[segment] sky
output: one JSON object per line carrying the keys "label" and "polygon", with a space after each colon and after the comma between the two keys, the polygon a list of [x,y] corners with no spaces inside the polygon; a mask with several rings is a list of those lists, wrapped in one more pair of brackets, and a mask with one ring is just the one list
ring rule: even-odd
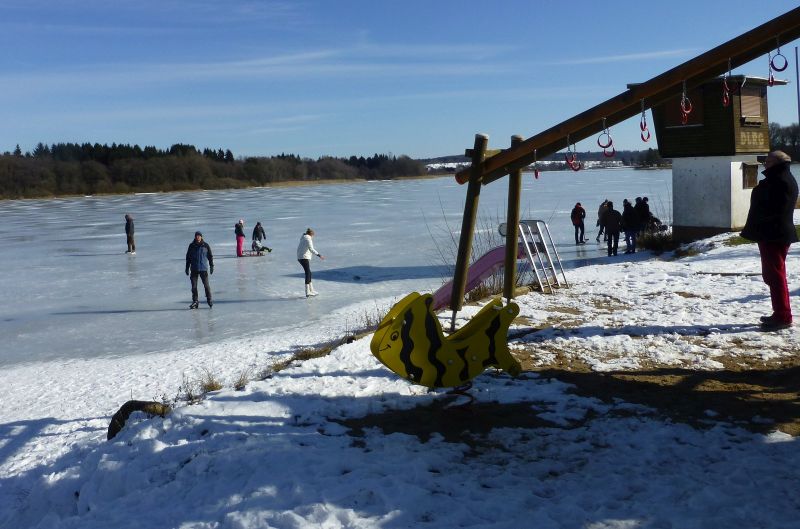
{"label": "sky", "polygon": [[[532,368],[515,379],[492,369],[476,377],[469,393],[476,400],[466,408],[450,408],[467,400],[412,384],[387,369],[370,353],[370,335],[334,348],[329,355],[292,364],[237,391],[232,387],[241,373],[255,375],[287,360],[293,351],[344,335],[348,313],[360,314],[369,304],[351,305],[322,317],[322,321],[159,353],[20,364],[0,369],[0,529],[67,529],[147,528],[214,529],[359,529],[454,528],[641,529],[670,528],[795,529],[800,512],[796,385],[789,382],[800,344],[800,325],[777,332],[759,332],[758,315],[769,313],[769,293],[761,278],[756,244],[725,246],[732,233],[695,243],[682,259],[658,259],[648,252],[602,259],[604,263],[568,271],[569,287],[547,296],[535,292],[516,297],[521,317],[510,327],[509,348]],[[114,439],[105,441],[110,418],[128,399],[158,400],[206,373],[224,385],[197,405],[178,405],[165,419],[134,413]],[[800,275],[793,265],[787,270],[796,314]],[[457,316],[460,329],[480,308],[469,304]],[[205,319],[226,305],[180,314]],[[330,293],[320,287],[320,297],[298,303],[317,303]],[[451,312],[443,311],[438,320],[446,327]],[[638,369],[642,379],[625,380]],[[797,263],[797,244],[789,258]],[[725,382],[735,391],[719,391]]]}
{"label": "sky", "polygon": [[[459,154],[472,145],[475,133],[489,134],[491,148],[506,148],[512,134],[531,136],[626,90],[626,83],[645,81],[797,6],[793,0],[772,0],[760,12],[748,1],[595,2],[576,0],[571,2],[511,0],[500,2],[405,0],[312,0],[282,1],[144,0],[133,2],[110,0],[0,0],[0,152],[59,142],[128,143],[166,148],[175,143],[229,149],[237,156],[296,154],[306,157],[392,154],[423,158]],[[795,83],[770,90],[770,120],[786,125],[798,120]],[[638,149],[653,146],[639,141],[638,117],[612,128],[616,149]],[[767,77],[767,57],[733,71]],[[794,79],[794,42],[781,49],[791,64],[783,78]],[[580,150],[596,149],[593,138],[577,144]]]}

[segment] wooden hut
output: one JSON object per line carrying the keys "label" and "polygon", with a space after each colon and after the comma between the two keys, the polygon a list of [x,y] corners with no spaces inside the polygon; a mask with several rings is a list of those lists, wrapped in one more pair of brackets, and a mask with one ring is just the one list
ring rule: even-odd
{"label": "wooden hut", "polygon": [[[692,112],[684,113],[681,104],[682,94],[652,108],[653,119],[661,157],[673,159],[673,235],[677,240],[688,241],[743,228],[747,216],[751,190],[757,183],[759,171],[757,156],[769,152],[769,125],[767,100],[768,80],[763,78],[738,75],[725,78],[714,78],[686,92]],[[723,104],[726,84],[730,90],[727,105]],[[785,80],[773,84],[786,84]]]}

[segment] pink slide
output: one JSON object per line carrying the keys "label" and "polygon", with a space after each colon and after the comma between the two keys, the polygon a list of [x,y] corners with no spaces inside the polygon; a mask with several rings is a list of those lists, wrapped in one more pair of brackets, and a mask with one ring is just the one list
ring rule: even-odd
{"label": "pink slide", "polygon": [[[504,266],[505,256],[505,246],[499,246],[489,251],[481,257],[468,268],[467,279],[465,292],[468,292],[477,287],[483,280],[492,275],[495,271]],[[433,310],[438,310],[448,305],[452,295],[452,281],[449,281],[437,290],[433,295]],[[523,247],[521,244],[518,254],[518,259],[525,256]]]}

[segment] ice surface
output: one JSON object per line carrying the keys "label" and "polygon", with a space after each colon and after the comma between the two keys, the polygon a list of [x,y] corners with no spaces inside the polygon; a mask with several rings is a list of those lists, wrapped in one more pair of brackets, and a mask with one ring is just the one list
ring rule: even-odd
{"label": "ice surface", "polygon": [[[432,290],[450,276],[460,226],[466,187],[457,185],[452,177],[429,179],[322,184],[227,191],[210,191],[0,202],[0,289],[5,303],[0,304],[0,365],[60,359],[112,356],[173,350],[292,327],[308,328],[332,311],[356,304],[382,306],[414,290]],[[666,221],[671,210],[671,172],[666,170],[646,171],[621,169],[584,171],[579,173],[546,172],[537,180],[525,174],[521,207],[523,217],[548,220],[563,260],[586,262],[603,259],[602,247],[593,243],[597,205],[606,197],[621,205],[622,199],[648,195],[653,213]],[[197,229],[203,232],[215,255],[215,272],[211,279],[215,308],[189,311],[189,280],[184,274],[185,251]],[[507,185],[505,179],[482,189],[475,252],[484,251],[491,240],[502,242],[495,230],[506,214]],[[297,242],[307,226],[316,229],[315,244],[326,260],[313,259],[314,285],[321,295],[310,300],[304,297],[302,272],[295,255]],[[264,257],[236,258],[233,225],[243,217],[248,238],[257,220],[264,225],[272,252]],[[588,245],[575,248],[569,212],[578,200],[586,207]],[[137,255],[125,255],[124,214],[135,216]]]}

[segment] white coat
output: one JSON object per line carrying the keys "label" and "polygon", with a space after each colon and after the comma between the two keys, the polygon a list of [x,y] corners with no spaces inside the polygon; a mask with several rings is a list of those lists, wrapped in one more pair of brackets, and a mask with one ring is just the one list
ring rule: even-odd
{"label": "white coat", "polygon": [[312,255],[320,255],[313,246],[312,238],[309,234],[304,234],[301,238],[297,250],[297,259],[310,259]]}

